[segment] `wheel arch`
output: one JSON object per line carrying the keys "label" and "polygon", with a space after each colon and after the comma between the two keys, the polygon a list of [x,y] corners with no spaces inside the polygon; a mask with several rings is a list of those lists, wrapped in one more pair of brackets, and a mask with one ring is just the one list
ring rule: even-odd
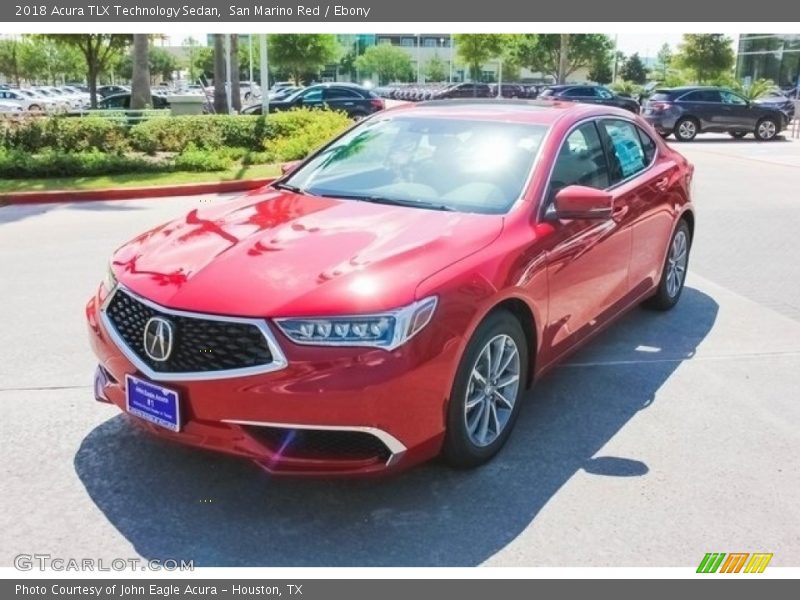
{"label": "wheel arch", "polygon": [[534,380],[535,367],[538,350],[538,341],[539,339],[536,319],[533,311],[528,303],[519,297],[513,296],[501,300],[495,304],[482,316],[478,322],[480,324],[493,314],[503,311],[508,312],[518,320],[525,336],[528,349],[528,357],[529,361],[527,377],[525,384],[525,389],[530,389]]}

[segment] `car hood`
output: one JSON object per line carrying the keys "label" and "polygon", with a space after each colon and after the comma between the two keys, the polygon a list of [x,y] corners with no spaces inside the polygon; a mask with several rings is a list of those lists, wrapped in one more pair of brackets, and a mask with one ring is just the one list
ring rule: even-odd
{"label": "car hood", "polygon": [[170,308],[230,315],[253,316],[290,316],[355,313],[388,310],[413,302],[418,283],[438,271],[486,247],[502,232],[503,216],[458,213],[385,205],[296,194],[268,187],[237,200],[194,209],[185,216],[147,232],[120,248],[112,257],[112,268],[121,283],[136,293]]}

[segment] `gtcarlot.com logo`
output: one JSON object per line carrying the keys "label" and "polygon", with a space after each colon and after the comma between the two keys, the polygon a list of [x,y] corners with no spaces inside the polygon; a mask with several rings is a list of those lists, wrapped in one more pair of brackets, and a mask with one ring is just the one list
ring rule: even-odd
{"label": "gtcarlot.com logo", "polygon": [[117,558],[109,559],[84,557],[80,558],[65,558],[42,553],[38,554],[19,554],[14,557],[14,566],[17,570],[24,571],[38,570],[69,571],[123,571],[127,570],[142,571],[194,571],[194,566],[193,560],[158,559],[144,560],[138,557],[130,558]]}
{"label": "gtcarlot.com logo", "polygon": [[697,569],[696,573],[763,573],[773,556],[773,553],[707,553],[702,560]]}

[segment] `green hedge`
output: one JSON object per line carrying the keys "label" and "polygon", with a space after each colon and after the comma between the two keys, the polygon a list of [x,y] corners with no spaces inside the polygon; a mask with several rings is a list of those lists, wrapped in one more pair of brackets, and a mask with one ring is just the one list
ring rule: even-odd
{"label": "green hedge", "polygon": [[63,152],[84,152],[90,150],[98,150],[103,152],[120,153],[129,150],[128,129],[124,124],[114,120],[97,117],[70,118],[64,117],[50,117],[48,118],[34,118],[20,121],[4,120],[0,124],[3,147],[27,152],[39,152],[47,150],[57,150]]}
{"label": "green hedge", "polygon": [[33,154],[17,150],[0,149],[0,178],[18,178],[72,177],[167,171],[173,169],[172,164],[152,161],[139,157],[101,152],[97,150],[77,152],[65,152],[50,149],[41,153]]}

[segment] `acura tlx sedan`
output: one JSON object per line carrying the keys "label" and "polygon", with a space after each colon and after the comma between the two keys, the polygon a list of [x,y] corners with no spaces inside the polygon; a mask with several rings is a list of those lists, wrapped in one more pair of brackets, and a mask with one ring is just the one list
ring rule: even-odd
{"label": "acura tlx sedan", "polygon": [[423,103],[380,112],[361,122],[300,163],[286,166],[283,176],[270,185],[233,201],[204,206],[141,235],[114,252],[106,278],[86,307],[91,343],[100,363],[95,378],[96,399],[118,405],[137,424],[162,437],[251,459],[270,472],[286,474],[351,475],[394,471],[439,455],[451,465],[472,468],[492,458],[508,439],[529,388],[557,362],[641,301],[661,311],[673,307],[681,296],[695,221],[690,195],[693,167],[638,116],[614,107],[555,102],[456,100]]}

